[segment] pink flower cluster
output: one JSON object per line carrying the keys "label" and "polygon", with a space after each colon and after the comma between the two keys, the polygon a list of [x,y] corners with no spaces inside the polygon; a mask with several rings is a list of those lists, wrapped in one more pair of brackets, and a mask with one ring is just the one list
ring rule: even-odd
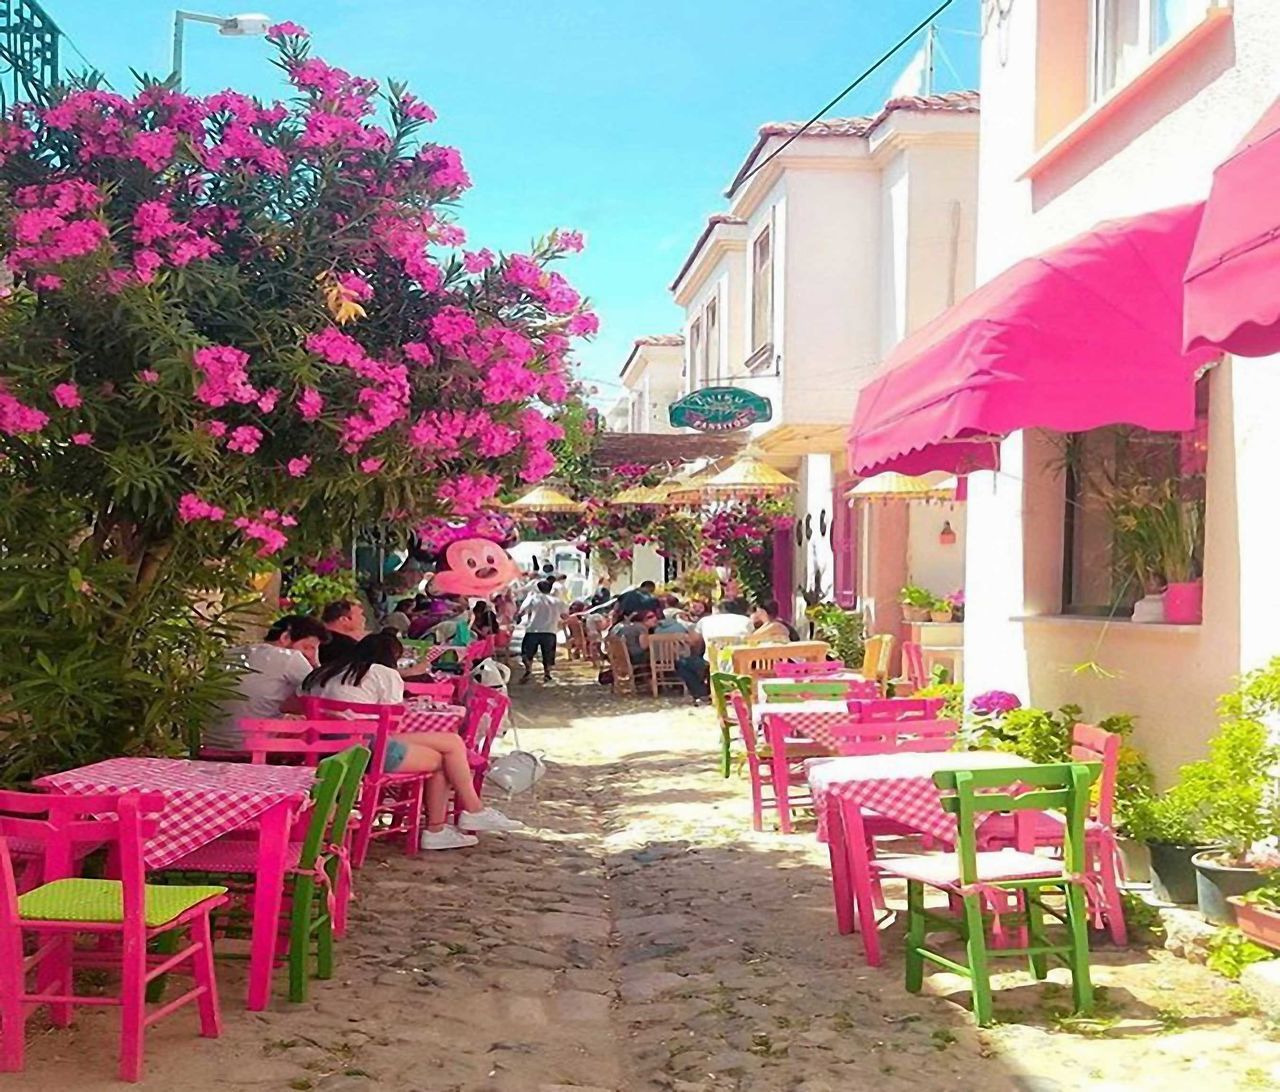
{"label": "pink flower cluster", "polygon": [[447,504],[456,517],[465,518],[478,514],[483,506],[495,497],[502,485],[501,480],[496,475],[477,473],[459,475],[452,479],[442,482],[437,491],[438,498]]}
{"label": "pink flower cluster", "polygon": [[263,509],[256,518],[238,517],[233,521],[233,526],[242,532],[245,538],[263,543],[257,551],[258,556],[264,557],[279,553],[288,543],[288,538],[280,528],[295,526],[297,521],[294,517],[282,514],[272,509]]}
{"label": "pink flower cluster", "polygon": [[243,351],[230,346],[204,346],[193,353],[194,366],[203,374],[203,380],[196,389],[195,396],[198,400],[211,407],[221,407],[230,403],[247,404],[255,402],[261,396],[249,381],[247,369],[249,358]]}
{"label": "pink flower cluster", "polygon": [[0,383],[0,433],[11,435],[38,433],[45,427],[49,418],[44,412],[22,403]]}
{"label": "pink flower cluster", "polygon": [[181,522],[188,523],[199,521],[222,521],[226,516],[225,509],[205,501],[196,494],[187,492],[180,497],[178,507],[178,517]]}
{"label": "pink flower cluster", "polygon": [[344,418],[341,439],[344,450],[354,454],[369,440],[408,416],[408,406],[412,394],[406,366],[378,361],[368,356],[362,345],[333,326],[309,336],[306,340],[307,350],[334,365],[345,365],[368,383],[358,391],[357,400],[360,409]]}
{"label": "pink flower cluster", "polygon": [[134,270],[139,280],[146,284],[153,280],[156,271],[166,263],[175,267],[182,267],[193,261],[207,259],[220,250],[219,244],[209,237],[200,235],[190,225],[174,220],[172,208],[163,201],[146,201],[138,207],[133,220],[135,242],[138,246],[134,256]]}
{"label": "pink flower cluster", "polygon": [[108,240],[110,231],[100,215],[101,195],[95,185],[81,179],[21,187],[15,192],[14,201],[18,208],[13,224],[13,237],[16,244],[9,252],[6,259],[11,269],[19,271],[54,265],[97,252]]}

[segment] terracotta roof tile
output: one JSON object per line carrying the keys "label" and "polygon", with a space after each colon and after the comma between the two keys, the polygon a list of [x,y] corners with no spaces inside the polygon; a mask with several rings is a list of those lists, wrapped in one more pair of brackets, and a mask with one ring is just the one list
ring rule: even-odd
{"label": "terracotta roof tile", "polygon": [[893,113],[899,111],[967,113],[977,113],[980,107],[980,97],[978,91],[966,90],[922,96],[901,96],[888,100],[876,114],[864,116],[820,119],[806,129],[803,121],[767,122],[759,128],[756,142],[725,194],[731,197],[749,174],[765,144],[773,137],[793,136],[804,130],[805,137],[868,137]]}
{"label": "terracotta roof tile", "polygon": [[717,226],[724,225],[745,225],[746,219],[727,213],[716,213],[709,216],[703,230],[693,245],[689,253],[669,287],[672,292],[688,271]]}
{"label": "terracotta roof tile", "polygon": [[620,371],[620,375],[625,375],[640,350],[645,347],[682,347],[685,342],[684,336],[680,334],[645,335],[636,339]]}
{"label": "terracotta roof tile", "polygon": [[598,466],[611,466],[623,464],[674,465],[702,458],[721,458],[735,455],[746,445],[747,437],[742,434],[723,434],[677,433],[672,434],[604,432],[592,452],[592,461]]}

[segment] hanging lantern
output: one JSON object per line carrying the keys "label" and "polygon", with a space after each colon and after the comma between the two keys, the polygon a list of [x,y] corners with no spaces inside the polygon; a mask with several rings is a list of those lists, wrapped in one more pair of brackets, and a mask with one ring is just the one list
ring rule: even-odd
{"label": "hanging lantern", "polygon": [[950,546],[955,544],[957,540],[957,536],[955,531],[952,527],[949,520],[945,520],[939,536],[939,543],[944,546]]}

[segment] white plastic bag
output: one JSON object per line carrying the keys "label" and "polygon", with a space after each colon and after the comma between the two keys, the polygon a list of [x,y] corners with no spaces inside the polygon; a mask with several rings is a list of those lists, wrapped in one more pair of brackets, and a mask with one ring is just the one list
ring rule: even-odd
{"label": "white plastic bag", "polygon": [[493,784],[507,793],[508,797],[528,791],[546,775],[546,768],[541,756],[532,752],[520,750],[514,750],[491,759],[489,768],[486,775],[486,784]]}

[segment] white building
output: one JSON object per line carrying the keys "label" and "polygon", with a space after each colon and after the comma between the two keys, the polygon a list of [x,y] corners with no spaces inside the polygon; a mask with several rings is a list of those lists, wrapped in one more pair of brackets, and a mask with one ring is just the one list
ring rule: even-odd
{"label": "white building", "polygon": [[684,338],[680,335],[650,335],[636,339],[621,371],[621,381],[627,391],[628,417],[627,431],[635,433],[671,433],[677,431],[669,424],[668,409],[684,392]]}
{"label": "white building", "polygon": [[[685,310],[685,365],[687,390],[726,385],[745,387],[772,400],[773,419],[750,430],[768,458],[800,481],[798,536],[790,585],[775,590],[796,617],[804,606],[797,589],[819,587],[825,596],[850,604],[856,594],[867,605],[877,631],[899,632],[898,590],[910,579],[909,555],[915,554],[942,595],[963,583],[962,550],[939,546],[940,518],[908,515],[908,505],[870,507],[863,528],[855,527],[844,495],[852,483],[843,470],[845,436],[859,390],[890,346],[972,288],[977,204],[978,98],[972,91],[891,100],[874,116],[823,120],[800,134],[800,123],[765,124],[727,191],[728,211],[710,218],[672,284],[674,298]],[[910,547],[909,521],[921,524]],[[964,518],[951,511],[953,529]],[[858,550],[860,534],[871,547]]]}

